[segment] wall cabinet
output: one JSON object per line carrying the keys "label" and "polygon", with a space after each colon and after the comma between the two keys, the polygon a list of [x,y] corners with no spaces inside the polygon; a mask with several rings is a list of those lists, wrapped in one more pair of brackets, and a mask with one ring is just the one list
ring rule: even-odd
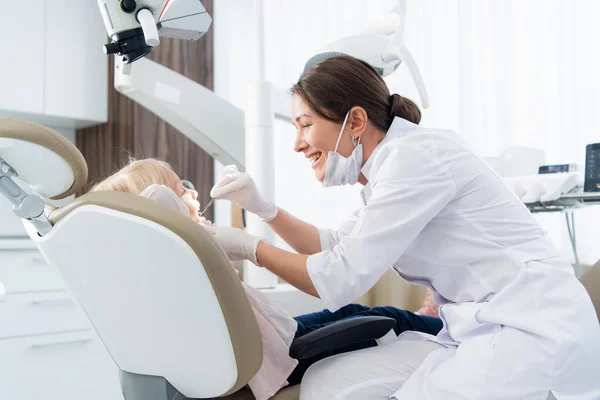
{"label": "wall cabinet", "polygon": [[96,5],[85,1],[47,0],[31,0],[26,2],[13,1],[3,4],[0,20],[0,74],[0,116],[16,117],[39,122],[48,126],[75,129],[107,122],[108,60],[101,47],[108,41],[99,10]]}
{"label": "wall cabinet", "polygon": [[79,400],[83,399],[98,400],[123,400],[118,377],[118,369],[83,312],[65,289],[64,284],[57,272],[50,267],[36,249],[22,247],[18,249],[0,249],[0,281],[7,292],[0,295],[0,337],[0,386],[3,399],[20,400]]}

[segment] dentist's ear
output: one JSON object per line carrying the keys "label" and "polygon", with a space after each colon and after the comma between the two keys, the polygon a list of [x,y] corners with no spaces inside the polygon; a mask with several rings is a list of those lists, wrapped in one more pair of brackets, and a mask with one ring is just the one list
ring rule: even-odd
{"label": "dentist's ear", "polygon": [[356,106],[351,109],[350,112],[347,125],[349,125],[351,131],[352,139],[358,140],[365,131],[367,127],[368,121],[368,117],[366,112],[363,107]]}

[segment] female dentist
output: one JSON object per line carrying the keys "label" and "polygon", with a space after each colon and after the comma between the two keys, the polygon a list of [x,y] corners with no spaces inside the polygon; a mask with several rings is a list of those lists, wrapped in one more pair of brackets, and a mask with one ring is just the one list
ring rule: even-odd
{"label": "female dentist", "polygon": [[286,252],[236,228],[211,227],[212,233],[232,259],[248,259],[266,268],[304,292],[320,297],[331,312],[348,304],[369,290],[390,267],[405,280],[431,288],[445,326],[437,337],[407,331],[391,344],[331,357],[311,366],[302,382],[301,400],[348,399],[520,399],[600,399],[600,328],[590,297],[523,204],[506,187],[500,178],[453,132],[419,127],[420,112],[414,103],[396,94],[390,96],[387,86],[370,66],[352,57],[334,57],[317,64],[303,74],[293,89],[293,120],[298,132],[293,149],[311,160],[316,178],[326,186],[361,183],[363,206],[336,230],[323,230],[299,220],[264,198],[257,190],[250,176],[229,167],[211,192],[212,197],[230,200],[263,218],[298,254]]}

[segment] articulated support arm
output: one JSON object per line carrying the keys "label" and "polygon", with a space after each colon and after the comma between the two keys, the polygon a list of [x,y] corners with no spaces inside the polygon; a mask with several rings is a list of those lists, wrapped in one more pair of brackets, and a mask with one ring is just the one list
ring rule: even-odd
{"label": "articulated support arm", "polygon": [[40,234],[44,235],[50,231],[51,225],[44,213],[44,202],[41,197],[24,192],[18,184],[14,182],[13,178],[17,178],[19,174],[6,162],[0,157],[0,191],[13,205],[14,213],[19,217],[31,221]]}
{"label": "articulated support arm", "polygon": [[160,64],[146,58],[140,59],[134,63],[127,64],[117,57],[115,63],[115,86],[117,90],[154,113],[179,131],[224,165],[235,164],[240,170],[244,170],[244,112],[240,109],[216,95],[215,93],[196,82]]}

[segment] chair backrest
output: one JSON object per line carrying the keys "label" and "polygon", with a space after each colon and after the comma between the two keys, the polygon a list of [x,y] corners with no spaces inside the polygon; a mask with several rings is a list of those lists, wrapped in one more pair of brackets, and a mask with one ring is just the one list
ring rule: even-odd
{"label": "chair backrest", "polygon": [[135,195],[113,192],[97,192],[82,196],[67,206],[52,213],[50,219],[54,226],[49,234],[41,238],[30,228],[30,234],[51,266],[59,270],[67,285],[86,313],[116,364],[124,371],[142,375],[162,376],[187,398],[217,397],[237,391],[253,377],[262,363],[262,341],[256,320],[240,281],[227,257],[208,232],[190,219],[155,202]]}
{"label": "chair backrest", "polygon": [[591,298],[597,314],[599,320],[600,322],[600,259],[596,264],[581,277],[580,280],[583,285],[586,289]]}

